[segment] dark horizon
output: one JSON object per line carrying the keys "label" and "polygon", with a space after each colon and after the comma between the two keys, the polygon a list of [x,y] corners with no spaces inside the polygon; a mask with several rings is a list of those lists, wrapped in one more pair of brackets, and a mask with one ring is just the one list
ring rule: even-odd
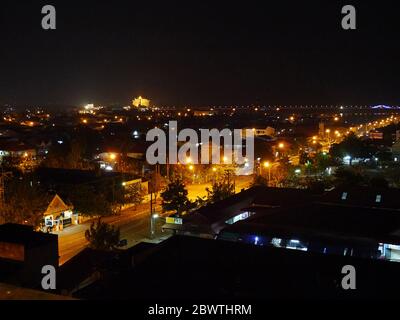
{"label": "dark horizon", "polygon": [[[295,3],[285,1],[261,6],[261,2],[251,1],[242,6],[226,2],[216,4],[208,2],[194,3],[174,2],[151,4],[136,2],[74,1],[56,1],[49,3],[41,1],[3,2],[0,8],[0,34],[3,49],[0,53],[0,105],[63,105],[80,106],[86,103],[107,104],[129,104],[131,99],[139,95],[150,98],[156,105],[195,106],[222,105],[267,105],[271,104],[294,105],[372,105],[381,104],[398,105],[397,89],[400,85],[400,80],[396,73],[400,72],[398,33],[400,22],[396,22],[396,11],[393,3],[388,1],[376,5],[352,1],[357,10],[357,30],[347,31],[341,29],[341,7],[347,3],[342,1]],[[41,29],[41,7],[46,4],[55,5],[57,12],[57,30],[47,31]]]}

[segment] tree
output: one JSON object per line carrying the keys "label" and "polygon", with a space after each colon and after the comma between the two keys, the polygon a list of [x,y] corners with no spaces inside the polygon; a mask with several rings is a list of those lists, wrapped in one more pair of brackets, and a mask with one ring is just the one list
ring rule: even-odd
{"label": "tree", "polygon": [[350,169],[341,167],[339,167],[334,174],[335,179],[334,183],[338,186],[357,186],[361,185],[364,181],[363,175],[358,171],[354,169]]}
{"label": "tree", "polygon": [[185,187],[181,179],[177,179],[168,184],[166,190],[161,193],[162,201],[162,205],[163,211],[175,211],[179,216],[192,207],[192,204],[188,198],[188,192]]}
{"label": "tree", "polygon": [[89,246],[94,249],[101,250],[111,250],[115,249],[118,245],[120,241],[120,229],[108,224],[101,221],[100,217],[97,222],[92,222],[90,229],[85,231],[85,237],[89,242]]}
{"label": "tree", "polygon": [[329,186],[329,181],[326,179],[321,180],[319,179],[310,178],[306,178],[305,182],[305,186],[315,194],[322,194],[330,185]]}
{"label": "tree", "polygon": [[323,152],[324,153],[319,153],[315,156],[314,163],[315,168],[317,171],[318,172],[323,172],[329,167],[333,165],[332,161],[329,155],[328,154]]}
{"label": "tree", "polygon": [[135,207],[143,202],[145,194],[145,189],[144,191],[140,183],[136,183],[125,187],[125,203],[132,204],[135,206]]}
{"label": "tree", "polygon": [[369,180],[369,184],[371,187],[384,189],[388,189],[389,187],[389,182],[382,176],[377,176],[373,177]]}
{"label": "tree", "polygon": [[350,166],[352,163],[352,159],[357,158],[367,158],[372,156],[375,152],[374,148],[370,146],[364,141],[359,138],[353,133],[350,133],[340,144],[334,144],[331,149],[330,153],[333,157],[342,159],[345,157],[350,157]]}
{"label": "tree", "polygon": [[89,185],[75,185],[74,187],[68,186],[65,191],[65,192],[77,211],[86,216],[106,216],[112,214],[112,206],[104,194],[100,192],[96,192],[95,188]]}
{"label": "tree", "polygon": [[220,201],[229,197],[235,194],[234,185],[230,181],[224,180],[222,181],[213,183],[212,186],[212,190],[208,189],[210,188],[206,188],[208,195],[208,201],[212,203],[214,203]]}
{"label": "tree", "polygon": [[252,183],[252,187],[257,186],[263,186],[268,187],[268,180],[264,177],[260,175],[255,175]]}
{"label": "tree", "polygon": [[8,222],[22,224],[27,224],[35,226],[39,226],[44,213],[49,203],[49,199],[46,194],[30,176],[25,176],[19,179],[14,178],[6,183],[5,202],[0,211],[1,220],[6,223]]}
{"label": "tree", "polygon": [[[100,138],[95,130],[85,127],[79,127],[61,137],[54,140],[48,154],[42,164],[46,167],[72,169],[94,169],[95,167],[88,159],[92,158],[97,151],[95,147],[101,142]],[[63,141],[60,143],[57,141]]]}
{"label": "tree", "polygon": [[294,168],[291,164],[289,158],[286,156],[279,160],[279,165],[276,166],[274,171],[273,172],[273,178],[275,181],[277,186],[284,186],[291,180],[294,173]]}

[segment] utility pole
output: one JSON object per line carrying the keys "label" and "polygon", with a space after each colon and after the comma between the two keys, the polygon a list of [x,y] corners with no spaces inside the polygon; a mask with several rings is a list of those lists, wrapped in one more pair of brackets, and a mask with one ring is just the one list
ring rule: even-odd
{"label": "utility pole", "polygon": [[152,239],[154,234],[153,225],[153,204],[152,191],[151,189],[150,196],[150,238]]}
{"label": "utility pole", "polygon": [[12,177],[12,173],[10,172],[4,172],[2,168],[0,176],[0,208],[3,208],[5,204],[5,180],[6,178],[10,178]]}
{"label": "utility pole", "polygon": [[[159,171],[160,169],[158,164],[157,163],[155,170],[151,176],[151,178],[149,182],[150,200],[150,238],[153,238],[155,232],[154,229],[154,220],[153,216],[154,212],[153,203],[153,191],[155,194],[155,199],[157,199],[156,195],[158,190],[158,179]],[[157,205],[157,203],[154,204]]]}
{"label": "utility pole", "polygon": [[5,174],[1,173],[0,180],[0,208],[3,208],[5,204],[5,190],[4,179],[4,175]]}
{"label": "utility pole", "polygon": [[167,159],[166,168],[166,176],[168,182],[169,180],[169,171],[170,167],[169,162],[169,157],[167,153],[166,161]]}

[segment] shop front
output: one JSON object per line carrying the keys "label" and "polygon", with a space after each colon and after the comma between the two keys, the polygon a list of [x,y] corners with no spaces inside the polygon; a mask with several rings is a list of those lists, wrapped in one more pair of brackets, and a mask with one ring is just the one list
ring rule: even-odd
{"label": "shop front", "polygon": [[72,205],[68,205],[56,194],[44,214],[42,226],[42,231],[47,232],[62,231],[66,227],[73,225],[79,224],[79,217],[78,213],[74,212]]}

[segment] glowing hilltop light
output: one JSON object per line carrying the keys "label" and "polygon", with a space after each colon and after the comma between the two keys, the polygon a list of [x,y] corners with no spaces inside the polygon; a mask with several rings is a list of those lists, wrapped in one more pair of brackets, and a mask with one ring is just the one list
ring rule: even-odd
{"label": "glowing hilltop light", "polygon": [[97,106],[97,107],[93,104],[87,104],[81,108],[83,109],[78,112],[81,114],[95,114],[95,111],[98,111],[104,108],[101,106]]}
{"label": "glowing hilltop light", "polygon": [[132,100],[132,106],[141,109],[146,109],[150,107],[150,104],[151,100],[144,98],[141,96],[138,97]]}

